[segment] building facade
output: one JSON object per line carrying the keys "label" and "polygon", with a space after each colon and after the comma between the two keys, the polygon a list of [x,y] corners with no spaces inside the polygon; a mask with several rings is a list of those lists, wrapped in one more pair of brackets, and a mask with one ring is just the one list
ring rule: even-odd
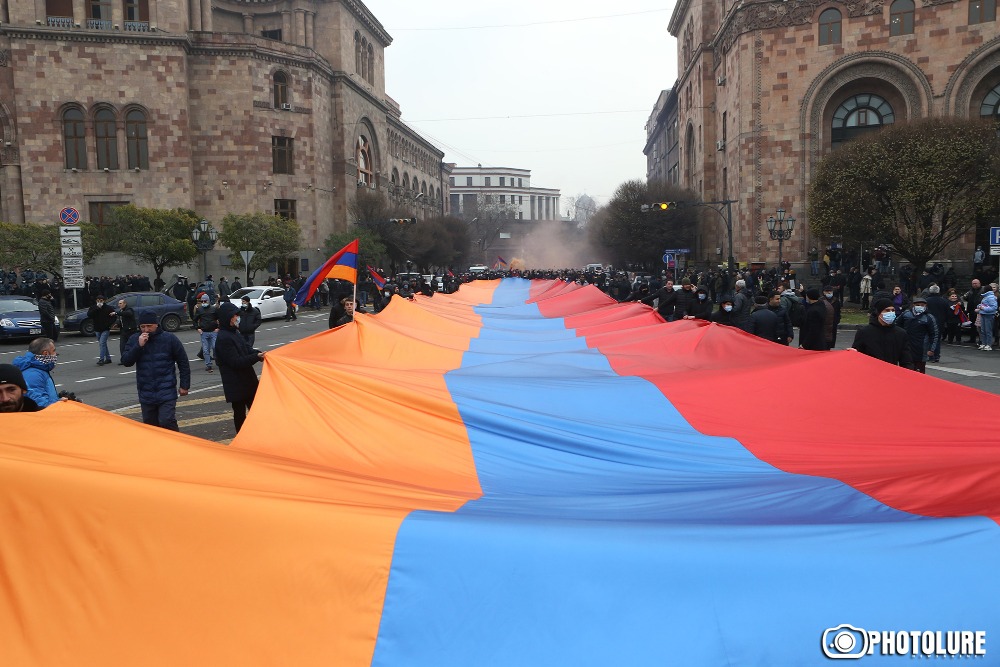
{"label": "building facade", "polygon": [[[1000,108],[1000,39],[993,0],[723,0],[715,4],[678,0],[668,27],[678,41],[679,77],[671,90],[661,95],[647,128],[648,177],[668,179],[658,167],[661,154],[669,164],[674,145],[679,184],[700,194],[703,200],[732,200],[734,254],[739,262],[777,263],[778,241],[770,241],[765,220],[781,207],[798,220],[792,238],[784,243],[784,257],[796,263],[805,261],[808,249],[835,243],[836,239],[813,238],[808,231],[807,198],[810,178],[820,159],[839,144],[893,122],[929,116],[996,117]],[[699,237],[697,261],[716,264],[725,257],[726,229],[721,217],[707,213]],[[971,260],[973,235],[952,247],[949,260]],[[676,108],[676,134],[671,136],[669,117]]]}
{"label": "building facade", "polygon": [[[210,221],[220,221],[227,213],[270,212],[296,219],[303,231],[302,271],[323,258],[320,249],[329,233],[347,228],[349,204],[359,187],[384,191],[393,202],[409,204],[415,215],[440,215],[446,207],[448,182],[443,152],[404,124],[399,105],[385,94],[384,52],[393,40],[373,14],[357,0],[6,0],[0,6],[0,122],[4,143],[0,156],[0,215],[8,222],[55,222],[58,210],[69,205],[81,211],[83,219],[101,224],[114,207],[128,202],[143,207],[192,209]],[[208,268],[225,271],[225,249],[212,253]]]}
{"label": "building facade", "polygon": [[509,260],[513,257],[523,258],[528,254],[531,236],[546,226],[559,226],[564,223],[560,210],[560,189],[532,187],[530,170],[504,167],[464,167],[452,164],[449,184],[450,196],[450,214],[472,223],[473,243],[479,246],[472,256],[487,264],[492,264],[497,256]]}

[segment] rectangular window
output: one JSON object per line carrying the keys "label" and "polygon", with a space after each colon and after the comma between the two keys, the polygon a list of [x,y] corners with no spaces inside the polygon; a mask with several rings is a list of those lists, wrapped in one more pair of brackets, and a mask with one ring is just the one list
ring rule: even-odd
{"label": "rectangular window", "polygon": [[272,136],[272,148],[273,170],[273,174],[294,174],[293,149],[293,139],[288,137]]}
{"label": "rectangular window", "polygon": [[506,202],[506,195],[499,195],[499,201],[501,204],[505,204]]}
{"label": "rectangular window", "polygon": [[504,177],[500,177],[499,179],[499,183],[500,187],[505,187],[506,183],[506,178]]}
{"label": "rectangular window", "polygon": [[523,187],[522,178],[518,178],[518,186],[519,188]]}
{"label": "rectangular window", "polygon": [[296,220],[296,200],[284,199],[274,199],[274,215],[290,220]]}
{"label": "rectangular window", "polygon": [[723,110],[722,117],[722,139],[724,142],[727,138],[727,112]]}
{"label": "rectangular window", "polygon": [[279,27],[278,29],[267,30],[267,29],[261,31],[261,36],[265,38],[274,40],[278,41],[282,41],[282,31]]}
{"label": "rectangular window", "polygon": [[491,204],[492,202],[492,196],[490,195],[484,195],[484,204]]}
{"label": "rectangular window", "polygon": [[996,20],[996,0],[969,0],[969,24],[975,24],[994,21]]}
{"label": "rectangular window", "polygon": [[455,185],[455,178],[453,177],[449,177],[449,180],[450,186],[454,187]]}
{"label": "rectangular window", "polygon": [[468,186],[472,186],[473,184],[473,180],[471,176],[466,178],[466,185]]}
{"label": "rectangular window", "polygon": [[490,187],[491,185],[491,178],[489,177],[485,177],[485,185],[486,187]]}
{"label": "rectangular window", "polygon": [[111,220],[111,213],[115,208],[129,204],[129,202],[121,201],[110,201],[106,202],[89,202],[89,222],[96,225],[101,226],[109,224]]}
{"label": "rectangular window", "polygon": [[519,212],[518,214],[518,218],[522,220],[524,219],[524,214],[523,212]]}
{"label": "rectangular window", "polygon": [[518,203],[519,205],[523,205],[524,203],[523,198],[524,197],[519,195],[518,198]]}
{"label": "rectangular window", "polygon": [[124,0],[124,19],[128,22],[144,22],[148,23],[149,17],[148,0]]}

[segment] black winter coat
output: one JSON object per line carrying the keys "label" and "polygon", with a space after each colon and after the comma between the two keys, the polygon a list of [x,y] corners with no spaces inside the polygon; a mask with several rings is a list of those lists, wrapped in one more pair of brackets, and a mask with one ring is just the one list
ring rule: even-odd
{"label": "black winter coat", "polygon": [[803,325],[800,329],[800,345],[803,349],[825,351],[829,349],[826,335],[827,307],[822,300],[811,303],[807,306]]}
{"label": "black winter coat", "polygon": [[55,319],[55,311],[51,301],[44,298],[38,299],[38,305],[40,316],[40,322],[45,323],[54,323]]}
{"label": "black winter coat", "polygon": [[879,324],[874,315],[868,325],[858,330],[852,347],[862,353],[894,365],[912,368],[913,360],[908,334],[901,328],[894,326],[886,326]]}
{"label": "black winter coat", "polygon": [[180,388],[189,389],[191,379],[190,366],[184,346],[174,334],[157,329],[149,338],[144,347],[138,344],[140,333],[134,333],[129,339],[120,361],[127,367],[137,365],[136,380],[140,403],[149,404],[160,404],[177,398],[177,376],[175,367],[180,369]]}
{"label": "black winter coat", "polygon": [[750,317],[748,329],[749,333],[753,334],[759,337],[772,342],[778,342],[779,332],[779,320],[777,314],[769,309],[765,306],[760,306],[755,308]]}
{"label": "black winter coat", "polygon": [[246,334],[254,333],[257,328],[261,325],[262,320],[260,312],[256,307],[251,306],[248,308],[240,307],[239,313],[240,317],[239,332]]}
{"label": "black winter coat", "polygon": [[776,314],[778,321],[778,327],[777,331],[778,339],[776,342],[786,345],[794,338],[794,331],[789,314],[783,306],[774,307],[768,306],[768,309]]}
{"label": "black winter coat", "polygon": [[117,313],[109,304],[105,303],[102,307],[98,308],[96,304],[88,309],[87,316],[93,320],[94,328],[95,332],[109,331],[117,317]]}
{"label": "black winter coat", "polygon": [[127,306],[118,312],[119,322],[120,320],[121,335],[129,336],[138,330],[138,326],[135,312],[133,308]]}
{"label": "black winter coat", "polygon": [[215,360],[221,376],[226,402],[242,402],[253,401],[259,382],[253,365],[260,360],[258,351],[251,348],[241,335],[230,325],[224,324],[218,332],[215,349]]}

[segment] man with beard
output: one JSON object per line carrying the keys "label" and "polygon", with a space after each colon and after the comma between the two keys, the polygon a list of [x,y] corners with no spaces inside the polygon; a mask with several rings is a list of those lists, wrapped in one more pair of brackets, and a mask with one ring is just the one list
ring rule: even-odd
{"label": "man with beard", "polygon": [[40,409],[36,403],[26,395],[27,391],[27,386],[21,371],[11,364],[0,364],[0,413],[27,412],[38,412]]}

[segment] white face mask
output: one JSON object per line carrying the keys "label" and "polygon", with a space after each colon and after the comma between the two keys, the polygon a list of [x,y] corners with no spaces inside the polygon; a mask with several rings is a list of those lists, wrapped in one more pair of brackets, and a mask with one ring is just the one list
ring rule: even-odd
{"label": "white face mask", "polygon": [[241,321],[241,317],[237,316],[236,318],[235,325],[237,327],[239,326]]}

